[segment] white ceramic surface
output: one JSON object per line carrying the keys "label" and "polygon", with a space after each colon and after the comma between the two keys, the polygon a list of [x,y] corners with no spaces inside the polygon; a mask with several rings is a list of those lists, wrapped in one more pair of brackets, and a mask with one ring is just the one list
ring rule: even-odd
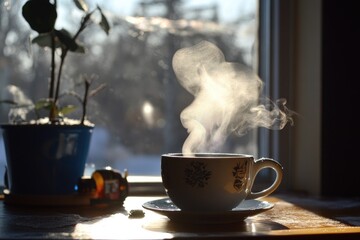
{"label": "white ceramic surface", "polygon": [[[225,211],[233,209],[246,199],[256,199],[267,196],[277,189],[282,179],[282,166],[273,159],[263,158],[255,160],[252,155],[223,153],[197,153],[194,155],[184,155],[180,153],[162,155],[161,168],[162,181],[168,196],[176,206],[182,210],[203,212],[218,211]],[[276,175],[272,185],[258,192],[252,192],[252,187],[258,173],[264,168],[269,168],[275,171]]]}
{"label": "white ceramic surface", "polygon": [[169,198],[165,198],[147,202],[142,205],[145,209],[150,210],[165,216],[171,220],[176,222],[196,224],[218,224],[239,222],[243,221],[248,217],[264,212],[273,208],[274,204],[265,201],[253,200],[246,200],[236,207],[231,210],[227,211],[213,212],[203,212],[183,211],[178,208]]}

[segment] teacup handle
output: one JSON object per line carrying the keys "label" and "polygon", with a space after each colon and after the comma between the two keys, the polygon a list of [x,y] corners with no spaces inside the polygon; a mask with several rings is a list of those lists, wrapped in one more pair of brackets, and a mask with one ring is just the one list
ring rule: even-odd
{"label": "teacup handle", "polygon": [[276,161],[272,159],[268,158],[261,158],[257,160],[254,163],[252,170],[252,176],[251,178],[252,180],[250,189],[252,189],[253,184],[257,175],[262,169],[269,168],[273,169],[276,173],[276,178],[271,186],[259,192],[252,192],[251,190],[246,199],[256,199],[258,198],[267,196],[276,190],[280,184],[282,180],[283,174],[283,169],[281,165]]}

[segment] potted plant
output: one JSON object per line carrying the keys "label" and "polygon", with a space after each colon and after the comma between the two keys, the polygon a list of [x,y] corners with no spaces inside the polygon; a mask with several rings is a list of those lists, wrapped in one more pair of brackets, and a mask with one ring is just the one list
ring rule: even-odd
{"label": "potted plant", "polygon": [[[103,83],[92,90],[91,85],[93,78],[83,77],[84,93],[80,95],[72,90],[66,93],[60,92],[62,80],[62,72],[66,57],[71,52],[85,53],[84,48],[78,42],[78,37],[89,24],[93,22],[93,16],[96,12],[101,19],[98,23],[100,27],[108,35],[110,27],[107,20],[99,6],[90,12],[84,0],[74,0],[75,6],[84,13],[77,31],[74,36],[64,29],[59,30],[55,28],[57,17],[57,0],[27,0],[22,8],[22,15],[33,30],[39,34],[31,41],[41,47],[47,47],[51,49],[50,74],[50,79],[47,96],[31,105],[24,106],[12,101],[6,100],[1,101],[13,104],[15,109],[24,108],[31,108],[36,113],[37,119],[1,124],[6,152],[7,172],[6,181],[11,195],[26,196],[70,195],[76,193],[76,186],[84,171],[94,124],[86,119],[86,109],[88,98],[94,95],[104,87]],[[60,98],[71,95],[79,99],[82,110],[82,119],[69,119],[64,115],[74,110],[75,106],[61,106]],[[46,116],[40,116],[42,112],[46,112]]]}

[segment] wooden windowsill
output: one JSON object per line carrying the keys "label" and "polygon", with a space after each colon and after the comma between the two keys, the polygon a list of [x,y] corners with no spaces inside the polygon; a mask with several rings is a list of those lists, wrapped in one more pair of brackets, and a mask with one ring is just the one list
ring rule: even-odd
{"label": "wooden windowsill", "polygon": [[[8,205],[0,200],[0,238],[42,238],[111,239],[143,239],[192,238],[197,239],[214,237],[222,239],[228,237],[238,237],[242,239],[255,238],[266,239],[289,238],[300,238],[305,236],[309,239],[360,239],[360,199],[323,199],[309,198],[305,196],[285,195],[274,195],[260,200],[274,203],[274,207],[270,210],[248,218],[241,222],[226,224],[189,224],[172,222],[167,217],[143,208],[142,204],[149,201],[164,198],[166,195],[152,196],[128,196],[123,206],[87,206],[74,208],[70,207],[29,207]],[[145,213],[143,217],[132,218],[128,215],[133,210],[140,210]]]}

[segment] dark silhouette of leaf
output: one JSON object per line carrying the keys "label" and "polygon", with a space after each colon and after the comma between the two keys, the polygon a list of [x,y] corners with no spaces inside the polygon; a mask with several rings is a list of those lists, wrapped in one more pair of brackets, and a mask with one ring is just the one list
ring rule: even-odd
{"label": "dark silhouette of leaf", "polygon": [[99,24],[102,29],[104,30],[107,35],[109,34],[110,26],[108,21],[106,17],[103,13],[100,7],[98,5],[97,8],[99,11],[101,15],[101,20]]}
{"label": "dark silhouette of leaf", "polygon": [[55,33],[61,43],[67,48],[71,51],[74,52],[85,53],[85,48],[82,46],[81,46],[76,42],[68,31],[64,29],[59,30],[61,31],[55,30]]}
{"label": "dark silhouette of leaf", "polygon": [[55,21],[56,23],[57,14],[56,7],[47,0],[28,0],[23,6],[22,10],[22,14],[25,19],[29,24],[31,28],[39,33],[43,33],[50,32],[54,29]]}
{"label": "dark silhouette of leaf", "polygon": [[74,0],[75,5],[81,10],[85,12],[88,12],[89,9],[88,6],[84,0]]}

